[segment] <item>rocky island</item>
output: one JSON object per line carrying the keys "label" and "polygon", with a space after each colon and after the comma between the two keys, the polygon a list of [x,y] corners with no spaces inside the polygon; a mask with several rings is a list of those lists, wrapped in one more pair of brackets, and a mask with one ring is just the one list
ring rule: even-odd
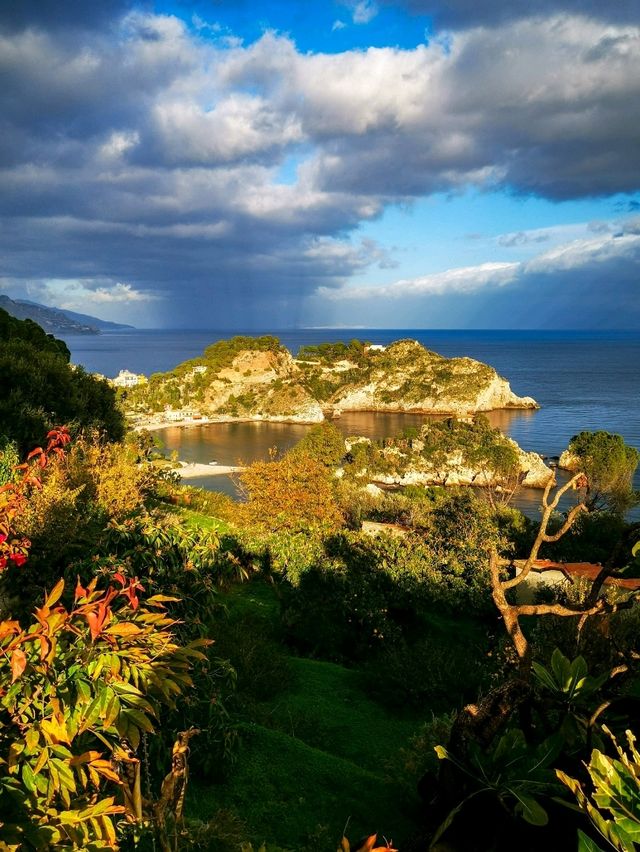
{"label": "rocky island", "polygon": [[427,423],[416,429],[408,429],[408,434],[375,442],[363,436],[347,438],[345,459],[338,475],[380,486],[436,485],[447,486],[470,486],[511,491],[518,487],[544,488],[554,474],[537,453],[524,451],[517,443],[490,425],[486,417],[479,415],[470,421],[453,418]]}
{"label": "rocky island", "polygon": [[539,407],[533,398],[516,396],[508,382],[491,367],[469,358],[446,358],[427,349],[414,340],[400,340],[385,347],[356,341],[303,347],[295,358],[274,336],[254,338],[238,337],[218,342],[207,348],[201,357],[184,362],[171,371],[152,375],[147,383],[123,392],[123,402],[128,415],[143,419],[164,414],[169,421],[204,419],[264,420],[315,423],[338,416],[344,411],[405,412],[469,417],[476,413],[508,408],[530,409]]}

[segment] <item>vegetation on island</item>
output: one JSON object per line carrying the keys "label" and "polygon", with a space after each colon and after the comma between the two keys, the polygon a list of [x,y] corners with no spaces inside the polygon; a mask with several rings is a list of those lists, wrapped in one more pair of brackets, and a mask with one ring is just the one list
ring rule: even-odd
{"label": "vegetation on island", "polygon": [[[46,431],[25,450],[28,434],[19,410],[4,420],[0,459],[0,845],[8,850],[186,850],[292,852],[428,852],[631,849],[637,844],[640,807],[636,737],[640,694],[640,610],[638,603],[640,525],[624,520],[638,455],[618,436],[582,432],[569,445],[578,466],[566,483],[549,482],[538,521],[526,518],[490,487],[408,486],[389,492],[371,491],[361,471],[403,466],[403,457],[439,467],[454,453],[510,478],[516,465],[512,447],[482,419],[469,423],[449,420],[380,443],[344,440],[330,423],[318,424],[290,452],[251,464],[238,474],[244,503],[182,485],[172,468],[157,464],[149,436],[113,432],[114,396],[88,400],[69,430],[49,410],[44,386],[23,387],[14,373],[15,392],[28,393]],[[530,585],[536,557],[602,563],[594,580],[539,587]],[[300,353],[311,361],[356,359],[357,351],[319,349]],[[233,364],[235,344],[210,351],[211,364]],[[57,345],[26,326],[36,343],[17,341],[38,351]],[[282,356],[276,339],[263,337],[265,357]],[[576,496],[568,512],[559,512],[561,496]],[[64,353],[44,353],[68,366]]]}
{"label": "vegetation on island", "polygon": [[[213,344],[198,358],[187,361],[166,373],[152,375],[148,383],[120,392],[129,414],[153,414],[168,407],[180,410],[195,408],[203,415],[221,415],[231,417],[296,417],[313,421],[321,419],[323,410],[338,408],[422,409],[446,412],[472,412],[477,409],[479,396],[499,378],[492,368],[468,358],[447,359],[410,340],[398,341],[385,348],[358,341],[302,347],[295,360],[274,336],[256,338],[238,337]],[[502,393],[494,407],[513,405],[536,406],[532,400],[517,400],[503,380]],[[490,400],[484,406],[492,408]]]}

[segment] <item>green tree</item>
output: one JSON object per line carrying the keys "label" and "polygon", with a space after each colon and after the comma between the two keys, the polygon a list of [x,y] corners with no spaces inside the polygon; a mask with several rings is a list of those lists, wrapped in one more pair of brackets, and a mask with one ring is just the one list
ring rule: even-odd
{"label": "green tree", "polygon": [[322,422],[312,428],[289,453],[295,457],[306,455],[328,467],[335,468],[341,464],[346,452],[344,437],[336,426],[328,422]]}
{"label": "green tree", "polygon": [[637,449],[626,444],[622,436],[604,431],[589,432],[583,431],[573,437],[569,444],[568,451],[578,459],[576,464],[586,476],[586,505],[589,510],[607,508],[622,515],[637,499],[632,488],[633,477],[640,460],[640,454]]}
{"label": "green tree", "polygon": [[61,423],[74,427],[95,428],[114,441],[124,436],[124,419],[116,404],[115,391],[106,381],[97,379],[79,367],[71,367],[67,357],[53,345],[43,331],[41,339],[35,334],[33,343],[16,335],[0,337],[0,433],[17,443],[21,453],[43,442],[48,431]]}

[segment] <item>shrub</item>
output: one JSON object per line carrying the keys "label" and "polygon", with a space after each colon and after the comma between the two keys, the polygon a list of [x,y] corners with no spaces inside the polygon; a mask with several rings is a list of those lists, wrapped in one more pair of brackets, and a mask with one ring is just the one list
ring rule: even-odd
{"label": "shrub", "polygon": [[415,643],[401,642],[387,647],[365,666],[365,688],[378,701],[398,710],[411,705],[416,708],[425,707],[442,710],[474,700],[484,684],[490,679],[492,666],[487,665],[488,642],[484,647],[472,647],[469,641],[461,643],[453,641],[451,636],[432,634]]}
{"label": "shrub", "polygon": [[35,614],[35,623],[25,630],[16,620],[0,623],[0,675],[7,686],[0,700],[0,822],[4,842],[36,848],[102,849],[117,848],[114,819],[123,816],[136,822],[143,818],[140,790],[140,759],[134,754],[144,733],[153,733],[161,705],[174,706],[175,700],[191,683],[189,672],[192,660],[202,656],[195,643],[183,648],[175,642],[171,629],[172,621],[162,611],[162,597],[149,598],[143,608],[138,603],[138,584],[115,573],[116,585],[100,590],[95,580],[85,588],[78,584],[69,609],[60,603],[65,584],[61,579]]}

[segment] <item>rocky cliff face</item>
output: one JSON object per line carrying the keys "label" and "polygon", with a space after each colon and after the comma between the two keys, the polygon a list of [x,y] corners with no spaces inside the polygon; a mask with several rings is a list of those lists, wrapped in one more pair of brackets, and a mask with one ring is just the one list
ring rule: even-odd
{"label": "rocky cliff face", "polygon": [[[415,442],[411,450],[388,447],[382,451],[385,463],[365,468],[357,475],[376,484],[405,486],[410,485],[472,485],[478,487],[499,488],[513,485],[513,477],[508,476],[486,463],[478,462],[478,453],[457,449],[449,452],[435,463],[421,454],[422,442]],[[513,439],[501,436],[500,440],[512,449],[516,455],[515,469],[519,475],[520,484],[526,488],[544,488],[554,474],[538,454],[525,452]],[[358,443],[371,443],[368,438],[351,438],[346,441],[348,450]]]}
{"label": "rocky cliff face", "polygon": [[329,397],[326,404],[337,414],[343,411],[400,411],[422,413],[450,414],[464,416],[479,412],[508,408],[538,408],[536,401],[529,397],[518,397],[511,389],[507,380],[499,376],[493,368],[469,358],[447,359],[428,350],[415,341],[400,341],[388,347],[385,351],[372,353],[366,366],[353,365],[348,373],[349,379]]}
{"label": "rocky cliff face", "polygon": [[322,421],[324,417],[322,408],[301,384],[301,373],[290,353],[286,351],[243,351],[234,358],[231,365],[221,370],[211,381],[204,395],[203,411],[209,414],[222,414],[248,419],[313,423]]}
{"label": "rocky cliff face", "polygon": [[575,473],[581,469],[582,465],[580,459],[574,453],[567,449],[563,451],[559,458],[558,465],[559,468],[565,470]]}

